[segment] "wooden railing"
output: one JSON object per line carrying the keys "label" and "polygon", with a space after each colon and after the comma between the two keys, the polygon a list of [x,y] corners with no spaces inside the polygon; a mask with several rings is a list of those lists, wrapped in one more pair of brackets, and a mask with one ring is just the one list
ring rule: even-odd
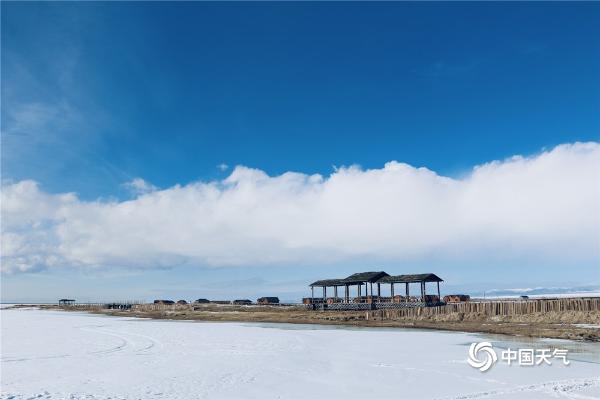
{"label": "wooden railing", "polygon": [[600,311],[600,298],[576,298],[554,299],[527,300],[517,301],[484,301],[455,303],[434,307],[422,307],[399,309],[389,309],[369,311],[383,319],[390,319],[408,317],[428,316],[457,313],[478,313],[487,316],[502,316],[521,315],[537,313],[573,311]]}

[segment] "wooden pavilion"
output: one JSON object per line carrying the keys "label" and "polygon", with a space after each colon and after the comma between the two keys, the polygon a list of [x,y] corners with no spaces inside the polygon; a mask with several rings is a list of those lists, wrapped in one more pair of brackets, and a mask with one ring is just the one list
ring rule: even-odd
{"label": "wooden pavilion", "polygon": [[[310,284],[311,292],[311,298],[304,301],[305,304],[319,305],[323,308],[338,309],[365,309],[355,304],[370,304],[369,308],[390,308],[399,307],[432,305],[440,303],[441,296],[439,283],[444,281],[439,277],[432,273],[398,275],[392,276],[383,271],[372,271],[352,274],[346,278],[340,279],[331,279],[319,280]],[[435,282],[437,286],[437,296],[426,294],[426,283]],[[410,296],[410,284],[420,284],[420,296]],[[390,285],[390,297],[381,296],[381,284]],[[395,290],[398,284],[404,285],[404,295],[396,295]],[[315,297],[315,288],[322,288],[322,297]],[[357,297],[351,298],[350,289],[355,285]],[[327,297],[327,288],[333,288],[333,297]],[[343,288],[343,297],[338,297],[338,288]],[[376,295],[373,289],[376,284]]]}
{"label": "wooden pavilion", "polygon": [[59,299],[59,303],[58,301],[59,306],[69,306],[74,305],[75,301],[74,299]]}

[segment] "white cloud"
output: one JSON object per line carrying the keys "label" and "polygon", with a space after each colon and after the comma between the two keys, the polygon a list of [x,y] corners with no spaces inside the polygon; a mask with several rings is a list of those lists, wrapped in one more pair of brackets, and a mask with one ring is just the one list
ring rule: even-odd
{"label": "white cloud", "polygon": [[135,178],[129,182],[125,183],[123,186],[129,190],[135,195],[146,194],[154,191],[158,189],[157,187],[148,182],[141,178]]}
{"label": "white cloud", "polygon": [[134,180],[133,187],[142,189],[135,199],[127,201],[82,201],[73,194],[47,194],[32,180],[4,185],[2,189],[2,271],[11,272],[64,266],[157,268],[183,264],[222,266],[291,265],[297,263],[335,262],[361,257],[372,259],[413,260],[435,254],[455,260],[488,260],[496,256],[546,260],[558,257],[587,262],[600,261],[600,143],[577,143],[564,145],[531,157],[515,157],[478,166],[466,177],[458,179],[441,176],[430,170],[392,161],[380,169],[363,170],[357,167],[340,168],[327,177],[290,172],[272,177],[260,170],[239,166],[223,181],[201,182],[159,190],[142,180]]}
{"label": "white cloud", "polygon": [[228,164],[222,163],[217,166],[217,168],[221,171],[225,171],[229,168]]}

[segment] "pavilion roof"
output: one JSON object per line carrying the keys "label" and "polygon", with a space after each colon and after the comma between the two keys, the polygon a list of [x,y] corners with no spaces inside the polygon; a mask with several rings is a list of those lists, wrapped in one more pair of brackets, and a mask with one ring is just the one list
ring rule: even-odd
{"label": "pavilion roof", "polygon": [[359,283],[366,282],[375,282],[382,278],[389,276],[386,272],[382,271],[372,271],[370,272],[366,272],[356,273],[351,275],[343,280],[345,284]]}
{"label": "pavilion roof", "polygon": [[441,282],[444,280],[432,273],[425,273],[423,274],[408,274],[392,276],[386,276],[378,280],[379,283],[401,283],[424,282]]}
{"label": "pavilion roof", "polygon": [[357,273],[351,275],[346,278],[340,279],[329,279],[319,280],[309,285],[309,286],[314,287],[324,287],[341,286],[357,284],[361,284],[365,282],[371,282],[373,283],[384,277],[389,276],[386,272],[382,271],[373,271],[369,272],[365,272]]}
{"label": "pavilion roof", "polygon": [[322,280],[319,280],[314,282],[309,285],[310,286],[315,287],[313,286],[321,287],[340,286],[344,286],[345,284],[344,279],[326,279]]}
{"label": "pavilion roof", "polygon": [[362,272],[353,274],[343,279],[329,279],[319,280],[312,283],[308,286],[315,287],[328,287],[361,284],[365,282],[376,283],[402,283],[425,282],[441,282],[444,280],[432,273],[414,274],[408,274],[392,276],[383,271],[373,271],[369,272]]}

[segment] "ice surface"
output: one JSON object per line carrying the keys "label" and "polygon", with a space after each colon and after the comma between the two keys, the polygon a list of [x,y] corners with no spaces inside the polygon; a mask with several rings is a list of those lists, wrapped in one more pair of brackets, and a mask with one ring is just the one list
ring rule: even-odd
{"label": "ice surface", "polygon": [[[505,336],[486,336],[462,333],[403,329],[350,329],[318,326],[188,322],[132,319],[52,311],[10,309],[1,311],[1,399],[329,399],[545,399],[549,398],[600,399],[600,365],[598,345],[569,342],[574,348],[569,367],[561,365],[525,367],[498,363],[484,374],[465,362],[470,342],[488,340],[496,345],[516,347],[518,343]],[[548,346],[547,342],[526,341],[527,346]]]}
{"label": "ice surface", "polygon": [[582,328],[596,329],[600,329],[600,324],[574,324],[574,326]]}

